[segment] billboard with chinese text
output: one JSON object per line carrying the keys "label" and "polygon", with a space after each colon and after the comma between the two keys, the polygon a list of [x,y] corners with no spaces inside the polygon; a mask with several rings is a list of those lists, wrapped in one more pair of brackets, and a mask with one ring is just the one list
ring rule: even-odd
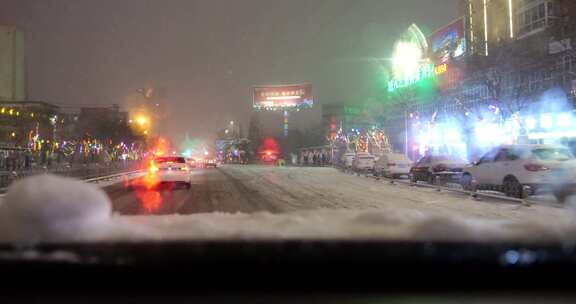
{"label": "billboard with chinese text", "polygon": [[429,42],[431,54],[431,57],[435,64],[441,64],[446,63],[455,58],[463,56],[466,51],[466,41],[465,34],[464,19],[460,18],[433,33],[429,38]]}
{"label": "billboard with chinese text", "polygon": [[253,88],[253,108],[256,110],[275,110],[279,109],[284,110],[311,107],[313,104],[312,85],[308,84],[299,84],[297,85],[263,86],[258,86]]}

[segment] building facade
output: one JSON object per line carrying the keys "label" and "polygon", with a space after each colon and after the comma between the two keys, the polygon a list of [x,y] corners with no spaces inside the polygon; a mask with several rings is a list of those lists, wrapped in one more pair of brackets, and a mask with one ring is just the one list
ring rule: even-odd
{"label": "building facade", "polygon": [[408,87],[390,93],[391,98],[400,99],[401,106],[391,115],[402,119],[388,119],[396,124],[404,120],[409,136],[405,137],[405,152],[415,158],[430,152],[452,154],[471,160],[495,145],[503,143],[538,143],[559,142],[570,144],[576,141],[576,118],[573,113],[576,89],[576,1],[566,0],[464,0],[461,4],[462,12],[461,25],[456,21],[429,36],[428,58],[435,72],[430,74],[433,81],[431,93],[423,94],[419,83],[413,83]]}
{"label": "building facade", "polygon": [[14,27],[10,26],[0,26],[0,101],[19,101],[26,100],[26,89],[24,41],[24,35]]}

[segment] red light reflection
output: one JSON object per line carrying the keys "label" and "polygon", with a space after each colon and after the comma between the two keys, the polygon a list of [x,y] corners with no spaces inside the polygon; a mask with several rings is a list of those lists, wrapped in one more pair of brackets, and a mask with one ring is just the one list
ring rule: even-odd
{"label": "red light reflection", "polygon": [[162,205],[162,198],[159,192],[157,191],[143,190],[145,191],[137,191],[136,193],[140,202],[141,202],[142,206],[145,211],[150,213],[159,210]]}

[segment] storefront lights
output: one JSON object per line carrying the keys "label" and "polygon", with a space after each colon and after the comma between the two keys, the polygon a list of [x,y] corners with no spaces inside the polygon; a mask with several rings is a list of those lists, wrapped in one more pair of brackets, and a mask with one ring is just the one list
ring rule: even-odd
{"label": "storefront lights", "polygon": [[540,126],[545,129],[551,129],[553,126],[553,118],[551,114],[542,114],[540,118]]}
{"label": "storefront lights", "polygon": [[528,130],[534,130],[536,127],[537,122],[535,118],[531,117],[527,117],[525,121],[527,131]]}
{"label": "storefront lights", "polygon": [[557,122],[559,127],[566,128],[571,127],[572,123],[572,115],[569,113],[560,113],[559,115],[558,113]]}

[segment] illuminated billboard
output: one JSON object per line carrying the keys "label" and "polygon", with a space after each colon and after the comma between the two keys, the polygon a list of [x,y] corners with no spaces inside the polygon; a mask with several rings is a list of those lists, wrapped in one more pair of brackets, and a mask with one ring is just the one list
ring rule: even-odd
{"label": "illuminated billboard", "polygon": [[452,59],[460,57],[464,55],[466,51],[466,41],[465,34],[464,19],[461,18],[453,22],[438,30],[429,37],[432,60],[437,64],[441,64],[449,62]]}
{"label": "illuminated billboard", "polygon": [[285,110],[312,107],[313,103],[312,86],[309,84],[300,84],[296,85],[263,86],[253,87],[253,108],[256,110]]}

